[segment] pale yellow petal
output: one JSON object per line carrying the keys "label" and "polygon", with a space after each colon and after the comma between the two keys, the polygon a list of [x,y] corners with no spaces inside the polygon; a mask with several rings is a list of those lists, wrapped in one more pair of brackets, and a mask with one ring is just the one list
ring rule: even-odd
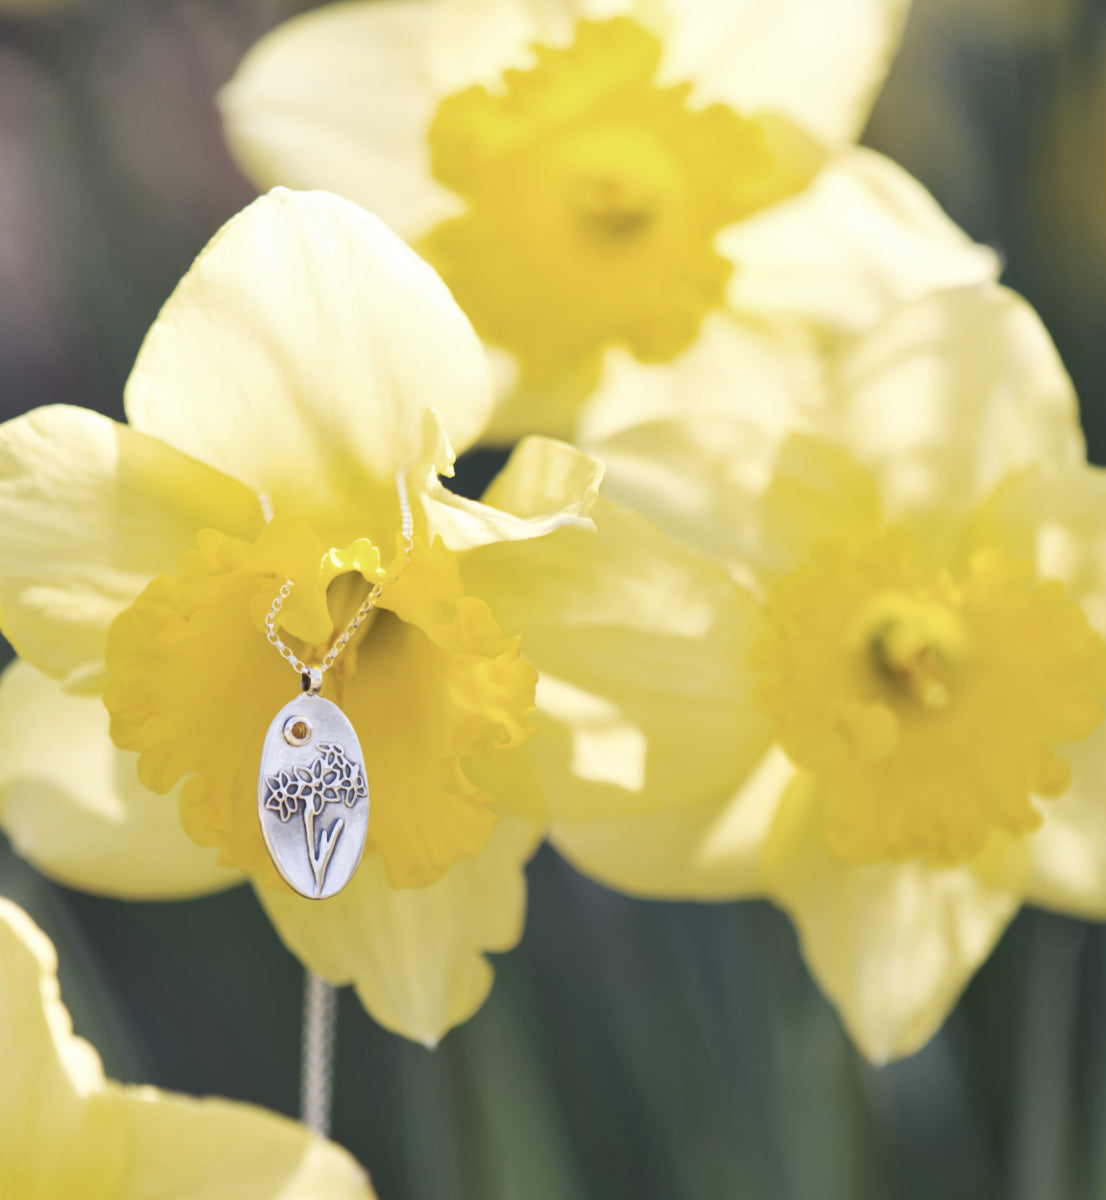
{"label": "pale yellow petal", "polygon": [[18,906],[0,897],[0,1105],[0,1197],[41,1200],[115,1200],[124,1167],[128,1136],[116,1099],[104,1091],[104,1078],[99,1058],[89,1043],[73,1036],[70,1018],[59,996],[56,955],[50,941]]}
{"label": "pale yellow petal", "polygon": [[482,430],[492,402],[487,366],[475,333],[436,274],[378,220],[354,204],[325,193],[298,193],[279,189],[251,204],[217,234],[170,298],[145,340],[125,393],[131,423],[264,492],[276,513],[289,512],[312,523],[335,545],[364,533],[355,520],[377,507],[395,513],[394,475],[416,465],[422,450],[425,410],[436,408],[455,448],[464,449]]}
{"label": "pale yellow petal", "polygon": [[1002,287],[987,285],[937,293],[898,309],[869,332],[840,342],[817,381],[804,353],[778,352],[796,368],[790,392],[767,389],[763,403],[752,386],[728,395],[693,368],[672,372],[670,409],[682,393],[688,400],[686,413],[618,429],[590,447],[606,462],[606,491],[738,572],[749,569],[762,578],[790,568],[815,537],[853,532],[880,519],[907,520],[927,543],[948,533],[962,540],[965,514],[1001,480],[1035,463],[1051,463],[1056,479],[1008,484],[990,507],[977,539],[1040,557],[1042,570],[1076,587],[1075,598],[1106,617],[1106,578],[1099,569],[1106,533],[1100,517],[1103,487],[1085,467],[1075,394],[1050,338],[1026,301]]}
{"label": "pale yellow petal", "polygon": [[599,385],[579,413],[577,441],[605,457],[607,438],[647,421],[692,416],[739,416],[755,421],[768,432],[792,429],[804,407],[820,398],[821,358],[814,340],[800,333],[787,336],[762,331],[724,311],[707,315],[693,344],[686,352],[666,363],[641,363],[624,349],[608,352]]}
{"label": "pale yellow petal", "polygon": [[365,1172],[343,1148],[320,1138],[299,1123],[254,1106],[217,1099],[195,1099],[144,1088],[115,1088],[132,1138],[127,1174],[117,1194],[117,1200],[372,1200],[374,1195]]}
{"label": "pale yellow petal", "polygon": [[[694,79],[697,98],[704,101],[722,100],[744,113],[768,110],[782,112],[828,142],[857,139],[898,45],[911,0],[750,0],[666,0],[663,6],[667,16],[666,74],[674,80]],[[646,14],[652,6],[640,0],[636,7]]]}
{"label": "pale yellow petal", "polygon": [[731,227],[719,237],[718,247],[735,265],[728,301],[736,313],[757,321],[808,322],[831,333],[864,330],[898,306],[934,291],[993,280],[999,274],[999,262],[993,251],[975,244],[947,217],[922,185],[891,161],[869,150],[855,149],[832,160],[805,191]]}
{"label": "pale yellow petal", "polygon": [[318,1138],[298,1123],[246,1105],[217,1100],[195,1100],[143,1088],[123,1088],[105,1080],[99,1058],[91,1045],[73,1036],[70,1018],[59,996],[56,954],[48,939],[19,907],[0,897],[0,1115],[0,1195],[9,1200],[232,1200],[373,1200],[366,1176],[345,1151]]}
{"label": "pale yellow petal", "polygon": [[436,0],[375,0],[328,5],[284,23],[253,47],[219,97],[228,144],[245,171],[263,190],[278,184],[299,188],[324,188],[359,203],[382,218],[399,234],[411,242],[457,210],[458,200],[430,177],[428,130],[440,99],[432,66],[432,48],[442,7]]}
{"label": "pale yellow petal", "polygon": [[198,530],[211,525],[238,536],[252,536],[263,523],[257,499],[247,488],[152,438],[84,409],[57,406],[38,409],[0,426],[0,626],[21,655],[52,676],[73,679],[101,674],[107,626],[157,573],[172,568],[179,556],[194,544]]}
{"label": "pale yellow petal", "polygon": [[378,855],[366,856],[347,889],[325,901],[310,901],[274,890],[259,889],[260,899],[287,945],[309,968],[334,984],[353,984],[366,1008],[382,1026],[432,1046],[452,1027],[468,1019],[482,1004],[492,984],[493,971],[484,954],[511,949],[523,934],[526,886],[523,868],[540,838],[540,825],[526,818],[502,815],[486,847],[477,857],[457,861],[442,880],[425,888],[392,889],[388,886]]}
{"label": "pale yellow petal", "polygon": [[694,413],[684,417],[649,421],[610,436],[596,447],[606,466],[605,493],[647,518],[688,545],[700,549],[724,565],[745,583],[753,587],[761,575],[780,570],[780,548],[765,537],[763,497],[778,463],[778,434],[758,422],[735,415],[702,416]]}
{"label": "pale yellow petal", "polygon": [[667,45],[663,68],[665,80],[694,82],[701,100],[724,100],[744,112],[772,110],[785,113],[827,140],[856,137],[898,43],[909,0],[847,0],[830,14],[818,0],[778,0],[768,9],[757,0],[540,0],[442,0],[431,43],[431,76],[442,95],[476,83],[495,86],[504,69],[530,66],[533,43],[556,46],[567,44],[579,19],[602,20],[625,14],[655,31]]}
{"label": "pale yellow petal", "polygon": [[[769,731],[752,696],[752,675],[746,661],[761,620],[758,604],[716,564],[629,511],[600,497],[593,511],[597,533],[567,527],[539,540],[483,547],[463,555],[462,570],[468,589],[485,598],[503,627],[521,634],[525,657],[539,669],[538,708],[566,730],[563,741],[540,730],[530,744],[556,817],[642,812],[730,794],[768,747]],[[506,483],[492,486],[499,506],[512,509]]]}
{"label": "pale yellow petal", "polygon": [[1054,463],[1028,469],[1004,482],[983,505],[975,521],[974,543],[981,546],[997,545],[1011,553],[1032,559],[1040,576],[1062,582],[1068,595],[1082,607],[1092,625],[1101,633],[1106,634],[1106,470],[1089,464],[1076,467]]}
{"label": "pale yellow petal", "polygon": [[1073,468],[1084,462],[1075,390],[1039,317],[1023,299],[1004,288],[989,286],[938,293],[897,311],[867,334],[845,344],[827,368],[831,395],[830,426],[837,438],[876,473],[888,517],[939,507],[960,509],[979,501],[1002,479],[1034,463],[1051,463]]}
{"label": "pale yellow petal", "polygon": [[807,336],[771,336],[741,323],[728,313],[709,317],[694,347],[669,364],[644,365],[623,354],[609,355],[601,386],[581,415],[580,442],[605,463],[604,492],[729,566],[744,580],[775,552],[762,537],[760,499],[772,478],[779,445],[794,429],[814,427],[825,404],[822,354]]}
{"label": "pale yellow petal", "polygon": [[759,893],[761,854],[780,799],[795,771],[779,748],[772,748],[734,795],[722,800],[712,797],[694,804],[647,813],[610,817],[580,815],[555,822],[550,833],[551,843],[581,872],[608,886],[633,895],[654,898],[713,900],[745,897]]}
{"label": "pale yellow petal", "polygon": [[863,468],[845,448],[834,442],[798,432],[785,441],[772,461],[772,478],[748,516],[757,546],[751,561],[765,584],[798,567],[816,543],[824,539],[848,539],[878,530],[881,518],[881,501],[873,473]]}
{"label": "pale yellow petal", "polygon": [[1072,784],[1063,797],[1038,804],[1044,822],[1030,840],[1030,874],[1027,886],[1027,902],[1064,913],[1095,920],[1106,919],[1106,726],[1100,726],[1090,737],[1077,744],[1063,748],[1063,756],[1072,767]]}
{"label": "pale yellow petal", "polygon": [[[795,568],[815,539],[849,535],[878,526],[881,505],[875,477],[839,445],[808,433],[795,433],[781,441],[781,433],[735,415],[693,416],[682,419],[648,422],[608,438],[601,447],[610,480],[609,492],[686,544],[706,552],[759,597],[770,581]],[[812,418],[803,418],[797,424],[811,426]]]}
{"label": "pale yellow petal", "polygon": [[785,908],[797,927],[804,956],[818,983],[839,1012],[856,1045],[871,1061],[884,1062],[916,1052],[938,1030],[976,969],[983,963],[1022,901],[1016,865],[995,883],[973,866],[935,869],[916,861],[856,867],[835,858],[825,849],[818,798],[809,780],[799,780],[786,797],[773,833],[763,881],[767,894]]}
{"label": "pale yellow petal", "polygon": [[18,660],[0,678],[0,728],[12,731],[0,756],[0,824],[18,853],[51,878],[72,888],[133,900],[173,899],[203,894],[234,885],[242,877],[215,865],[215,851],[197,846],[182,831],[175,794],[161,796],[148,791],[137,782],[137,755],[114,748],[108,734],[109,717],[99,697],[70,696],[55,682]]}
{"label": "pale yellow petal", "polygon": [[[494,798],[497,811],[523,816],[544,826],[548,821],[549,811],[548,800],[542,780],[529,752],[530,742],[524,742],[511,748],[496,747],[478,752],[467,757],[464,764],[465,774],[481,791]],[[539,717],[531,720],[531,726],[537,725]]]}
{"label": "pale yellow petal", "polygon": [[[501,475],[480,502],[469,500],[451,491],[434,477],[429,482],[421,501],[430,536],[440,536],[450,549],[462,550],[495,542],[529,540],[566,526],[591,528],[590,514],[604,470],[599,460],[564,443],[534,436],[521,442]],[[512,507],[509,512],[498,506],[497,489],[509,489]]]}

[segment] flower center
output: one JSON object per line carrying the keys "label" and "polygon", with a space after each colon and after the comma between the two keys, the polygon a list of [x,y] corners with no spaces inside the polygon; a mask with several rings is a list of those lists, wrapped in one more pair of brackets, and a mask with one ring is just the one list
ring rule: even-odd
{"label": "flower center", "polygon": [[537,383],[614,343],[626,344],[644,361],[668,360],[691,343],[706,312],[722,303],[731,267],[713,248],[718,230],[806,185],[821,159],[811,143],[779,117],[743,118],[722,104],[696,109],[688,104],[690,85],[660,87],[655,81],[662,50],[659,40],[629,19],[602,21],[580,21],[573,42],[565,48],[537,47],[533,69],[505,72],[502,89],[472,88],[443,100],[430,129],[431,164],[437,178],[468,201],[467,213],[432,230],[422,249],[443,275],[482,336],[516,355],[524,379]]}
{"label": "flower center", "polygon": [[571,133],[550,147],[550,170],[558,179],[563,238],[592,253],[614,256],[640,252],[640,245],[672,212],[673,206],[685,202],[680,194],[684,181],[681,165],[651,132],[627,121],[604,123]]}
{"label": "flower center", "polygon": [[754,649],[759,701],[776,723],[781,742],[796,764],[823,777],[827,797],[825,835],[832,851],[856,863],[919,857],[941,866],[975,857],[995,830],[1017,835],[1033,831],[1041,820],[1032,799],[1060,796],[1067,787],[1070,770],[1056,748],[1084,737],[1100,722],[1106,690],[1106,644],[1056,582],[1037,580],[1027,564],[993,548],[975,554],[961,579],[948,570],[925,571],[905,533],[891,529],[857,544],[821,543],[796,571],[776,584],[769,598],[765,630]]}
{"label": "flower center", "polygon": [[614,177],[597,174],[583,177],[577,182],[572,199],[573,209],[585,233],[596,238],[601,245],[627,241],[635,234],[641,233],[656,215],[657,197],[650,189]]}
{"label": "flower center", "polygon": [[879,594],[861,619],[857,643],[866,653],[874,670],[885,681],[891,698],[915,702],[925,708],[935,711],[947,708],[951,701],[951,683],[956,664],[966,651],[966,632],[954,609],[945,603],[894,591]]}

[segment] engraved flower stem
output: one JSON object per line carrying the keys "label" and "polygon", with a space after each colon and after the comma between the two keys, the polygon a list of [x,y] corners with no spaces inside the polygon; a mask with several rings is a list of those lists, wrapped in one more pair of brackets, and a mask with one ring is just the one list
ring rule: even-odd
{"label": "engraved flower stem", "polygon": [[331,829],[321,831],[317,847],[314,827],[315,819],[325,806],[325,802],[317,792],[307,798],[303,811],[303,818],[310,861],[315,879],[315,895],[319,896],[322,890],[327,869],[337,841],[344,826],[344,819],[340,818]]}

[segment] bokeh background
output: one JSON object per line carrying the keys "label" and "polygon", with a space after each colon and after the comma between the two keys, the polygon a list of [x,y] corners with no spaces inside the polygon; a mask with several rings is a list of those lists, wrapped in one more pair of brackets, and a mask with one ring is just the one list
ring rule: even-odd
{"label": "bokeh background", "polygon": [[[858,1058],[804,970],[789,923],[767,904],[701,906],[634,902],[592,885],[544,850],[531,865],[531,914],[522,947],[498,961],[498,982],[485,1009],[432,1053],[380,1031],[348,993],[340,1007],[334,1135],[369,1167],[382,1200],[1061,1200],[1106,1197],[1106,930],[1028,910],[1016,920],[933,1044],[910,1060],[877,1070]],[[85,0],[33,14],[0,0],[0,418],[53,402],[81,404],[121,418],[123,385],[146,328],[205,240],[253,194],[224,151],[212,96],[256,37],[305,5],[279,0]],[[1002,250],[1007,277],[1043,314],[1079,389],[1093,459],[1106,461],[1106,0],[917,0],[903,49],[865,139],[915,172],[972,235]],[[138,906],[59,889],[14,857],[0,836],[0,891],[23,903],[58,943],[63,990],[80,1032],[95,1042],[113,1076],[196,1093],[217,1093],[297,1112],[302,974],[245,888],[205,901]],[[476,495],[496,465],[487,456],[462,464],[460,487]]]}

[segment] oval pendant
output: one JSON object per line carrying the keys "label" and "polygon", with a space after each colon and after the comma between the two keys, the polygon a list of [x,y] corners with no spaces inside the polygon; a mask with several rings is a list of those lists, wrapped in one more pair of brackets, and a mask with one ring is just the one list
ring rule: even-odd
{"label": "oval pendant", "polygon": [[265,843],[280,876],[300,895],[318,900],[334,895],[349,882],[361,859],[367,831],[369,800],[362,750],[351,723],[334,703],[307,692],[286,705],[275,717],[267,732],[261,758],[258,787],[258,812]]}

